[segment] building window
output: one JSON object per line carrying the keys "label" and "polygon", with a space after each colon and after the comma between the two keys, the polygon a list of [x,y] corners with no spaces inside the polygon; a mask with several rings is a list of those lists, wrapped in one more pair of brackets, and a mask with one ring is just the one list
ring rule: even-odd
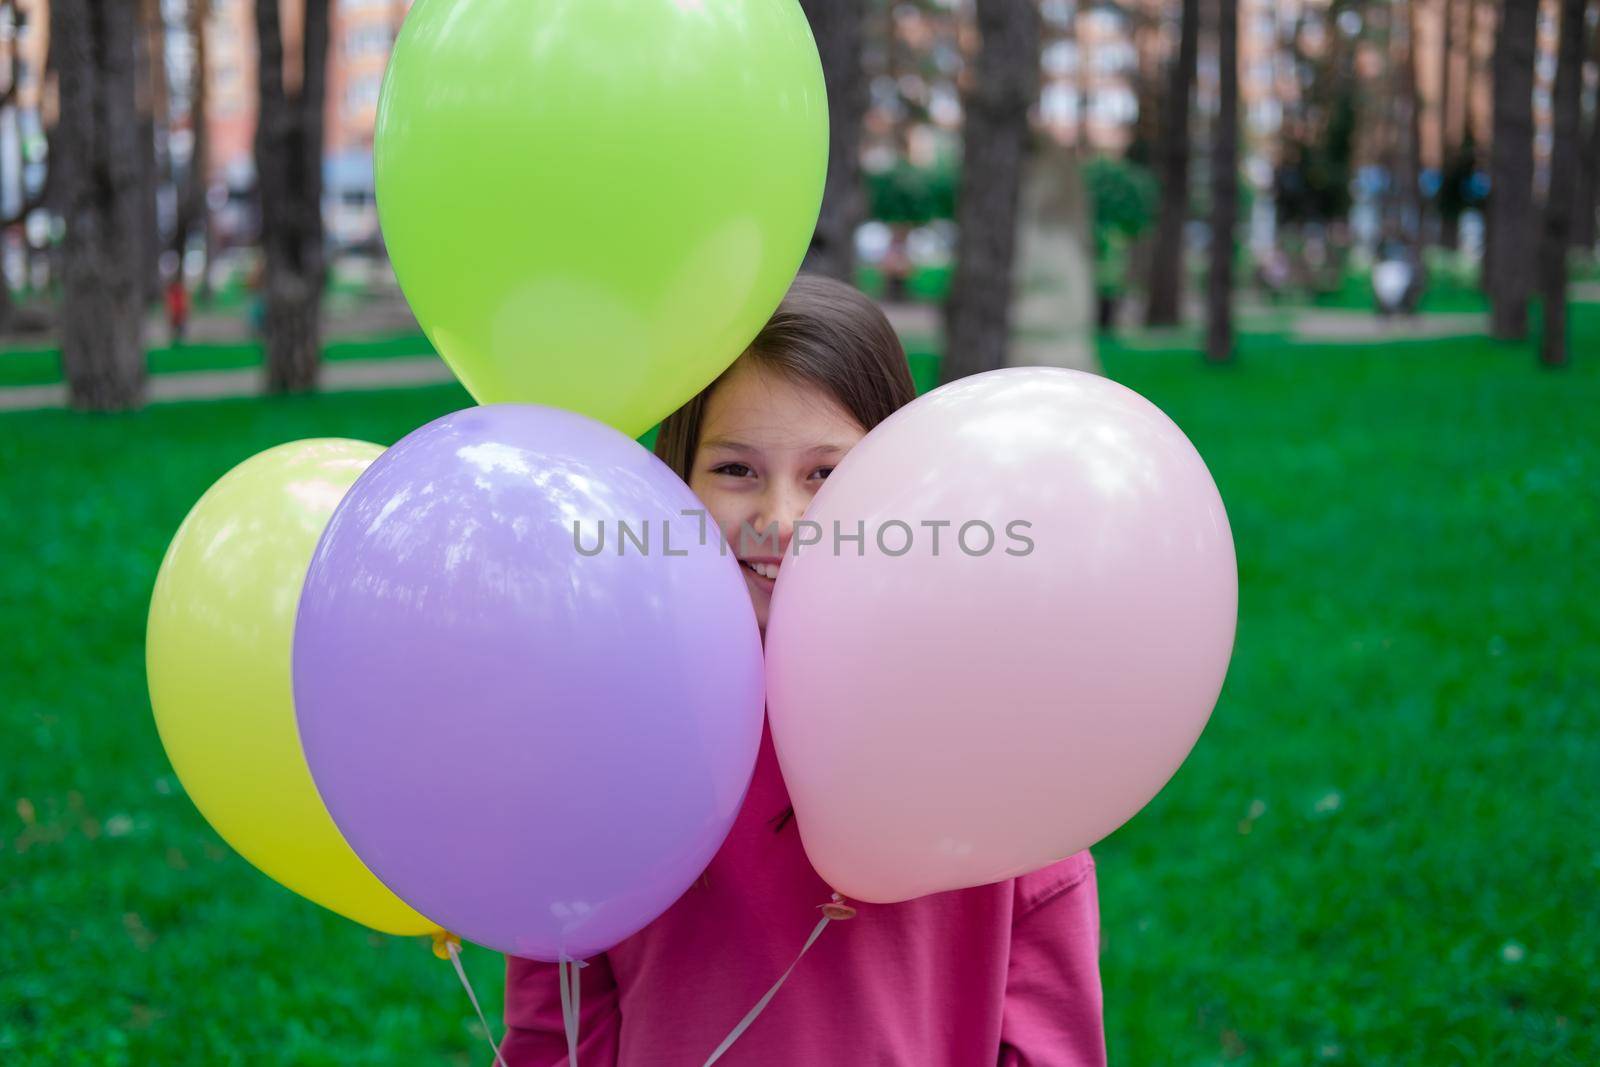
{"label": "building window", "polygon": [[1105,8],[1098,8],[1091,11],[1086,12],[1083,20],[1087,27],[1091,36],[1105,38],[1118,36],[1123,30],[1122,16],[1116,12]]}
{"label": "building window", "polygon": [[1133,93],[1123,86],[1117,86],[1094,93],[1090,101],[1090,116],[1101,124],[1114,125],[1131,123],[1137,118],[1138,108],[1137,101]]}
{"label": "building window", "polygon": [[1040,7],[1041,16],[1046,24],[1057,27],[1065,27],[1071,24],[1075,11],[1075,5],[1069,0],[1042,0]]}
{"label": "building window", "polygon": [[346,88],[345,96],[346,110],[354,112],[367,110],[376,106],[380,95],[381,81],[380,76],[373,74],[364,74],[353,79]]}
{"label": "building window", "polygon": [[392,45],[388,27],[373,22],[353,26],[346,37],[346,52],[348,57],[358,57],[374,55],[387,55]]}
{"label": "building window", "polygon": [[1074,42],[1064,41],[1057,41],[1045,46],[1042,58],[1043,68],[1047,74],[1055,76],[1069,76],[1075,73],[1077,68],[1077,50]]}
{"label": "building window", "polygon": [[1106,43],[1093,51],[1093,68],[1097,74],[1114,75],[1132,67],[1135,61],[1135,55],[1132,45],[1124,40]]}
{"label": "building window", "polygon": [[1266,134],[1275,133],[1281,124],[1282,107],[1276,99],[1267,98],[1255,102],[1250,109],[1251,124],[1257,132]]}
{"label": "building window", "polygon": [[1065,126],[1077,120],[1078,111],[1078,95],[1075,88],[1059,83],[1052,83],[1045,88],[1041,96],[1040,105],[1041,118],[1049,125]]}

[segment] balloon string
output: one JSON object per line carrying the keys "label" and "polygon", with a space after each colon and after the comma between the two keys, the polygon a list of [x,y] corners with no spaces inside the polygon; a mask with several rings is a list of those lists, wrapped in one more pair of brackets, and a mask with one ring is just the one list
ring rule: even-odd
{"label": "balloon string", "polygon": [[491,1047],[498,1067],[506,1067],[492,1036],[492,1032],[460,960],[460,944],[453,937],[444,942],[451,962],[462,985],[465,989],[482,1027],[486,1041]]}
{"label": "balloon string", "polygon": [[[823,917],[815,926],[795,959],[772,986],[733,1029],[705,1062],[704,1067],[711,1067],[725,1054],[762,1013],[825,929],[834,918],[847,919],[854,914],[852,909],[837,904],[823,908],[836,907],[836,911]],[[836,894],[835,901],[839,900]]]}
{"label": "balloon string", "polygon": [[572,960],[562,957],[558,962],[558,972],[564,1028],[567,1043],[569,1067],[578,1067],[579,1012],[580,1004],[580,969],[587,965],[580,961]]}

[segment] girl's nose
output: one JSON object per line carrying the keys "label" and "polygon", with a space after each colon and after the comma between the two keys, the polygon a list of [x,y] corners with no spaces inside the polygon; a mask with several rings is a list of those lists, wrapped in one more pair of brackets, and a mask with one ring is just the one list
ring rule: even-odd
{"label": "girl's nose", "polygon": [[757,555],[767,552],[777,555],[786,554],[793,534],[795,524],[802,516],[811,499],[811,493],[794,488],[775,488],[763,499],[759,515],[753,524],[756,537],[762,539],[759,545],[750,545],[749,552]]}

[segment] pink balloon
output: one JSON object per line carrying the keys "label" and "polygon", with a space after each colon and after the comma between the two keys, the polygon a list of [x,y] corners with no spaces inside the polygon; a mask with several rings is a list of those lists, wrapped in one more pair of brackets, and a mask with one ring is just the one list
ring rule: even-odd
{"label": "pink balloon", "polygon": [[1217,488],[1192,444],[1167,416],[1135,392],[1097,376],[1052,368],[1016,368],[972,376],[929,393],[879,425],[839,463],[800,522],[776,587],[766,643],[768,708],[773,736],[806,851],[818,874],[845,896],[879,904],[998,881],[1041,868],[1097,842],[1137,813],[1175,773],[1202,731],[1220,692],[1234,641],[1238,578],[1231,532]]}

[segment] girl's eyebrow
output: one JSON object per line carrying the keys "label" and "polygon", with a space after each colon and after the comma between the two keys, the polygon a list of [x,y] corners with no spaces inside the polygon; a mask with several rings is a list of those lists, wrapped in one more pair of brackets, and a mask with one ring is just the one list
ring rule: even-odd
{"label": "girl's eyebrow", "polygon": [[713,437],[700,442],[702,448],[720,448],[738,451],[756,451],[755,446],[734,439],[722,437]]}
{"label": "girl's eyebrow", "polygon": [[[755,452],[760,450],[754,445],[728,437],[713,437],[702,441],[700,447],[707,449],[722,449],[739,452]],[[848,452],[848,447],[837,443],[823,443],[804,449],[805,454],[819,456],[837,456]]]}

